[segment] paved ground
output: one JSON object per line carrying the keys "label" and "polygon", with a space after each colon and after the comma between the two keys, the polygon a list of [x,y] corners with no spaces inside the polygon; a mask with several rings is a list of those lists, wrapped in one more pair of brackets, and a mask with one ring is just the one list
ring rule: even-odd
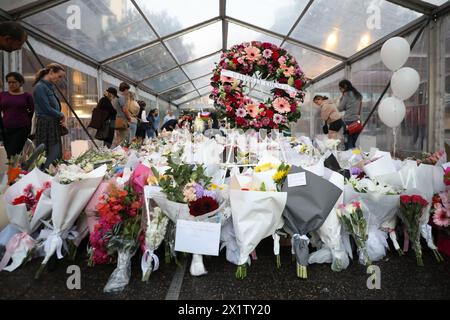
{"label": "paved ground", "polygon": [[[424,268],[416,267],[413,251],[404,257],[399,257],[392,251],[385,260],[375,264],[381,268],[381,290],[370,290],[365,286],[368,276],[364,267],[352,262],[348,269],[340,273],[332,272],[329,265],[312,265],[308,267],[308,280],[301,280],[295,277],[295,267],[291,260],[289,247],[282,247],[282,267],[278,271],[274,266],[274,258],[271,252],[271,240],[265,240],[258,248],[258,258],[248,270],[248,277],[241,282],[234,278],[235,266],[227,262],[223,254],[219,257],[206,257],[204,261],[209,274],[201,277],[192,277],[189,273],[189,258],[184,264],[185,272],[174,264],[161,264],[160,269],[153,274],[148,283],[140,282],[140,260],[134,259],[130,284],[124,292],[117,294],[104,294],[102,290],[115,266],[97,266],[93,268],[87,267],[85,254],[79,253],[75,262],[81,269],[81,290],[68,290],[66,286],[66,267],[75,263],[67,261],[57,261],[56,270],[44,272],[39,280],[34,280],[34,274],[41,261],[35,260],[12,273],[0,272],[0,299],[162,299],[178,297],[183,300],[200,299],[248,299],[252,300],[279,299],[431,299],[450,299],[450,257],[442,264],[437,264],[429,250],[424,249]],[[178,287],[174,276],[182,279]]]}

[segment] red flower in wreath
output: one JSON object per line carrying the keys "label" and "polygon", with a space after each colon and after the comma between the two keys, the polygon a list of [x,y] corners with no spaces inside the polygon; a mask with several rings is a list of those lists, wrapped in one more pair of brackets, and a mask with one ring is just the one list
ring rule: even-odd
{"label": "red flower in wreath", "polygon": [[[230,50],[223,53],[219,62],[214,70],[211,80],[212,92],[209,98],[213,99],[218,110],[228,117],[231,126],[242,128],[287,129],[290,122],[296,122],[301,116],[300,105],[303,101],[304,95],[302,89],[307,81],[295,58],[284,49],[270,43],[254,41],[233,46]],[[230,79],[230,74],[222,74],[222,70],[228,70],[238,74],[274,83],[267,86],[273,95],[265,101],[254,101],[244,95],[244,81],[235,76]]]}

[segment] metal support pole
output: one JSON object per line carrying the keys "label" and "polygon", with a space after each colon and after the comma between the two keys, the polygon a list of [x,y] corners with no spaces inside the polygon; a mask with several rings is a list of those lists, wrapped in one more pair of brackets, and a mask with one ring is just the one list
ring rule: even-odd
{"label": "metal support pole", "polygon": [[98,67],[97,72],[97,82],[98,100],[99,100],[103,97],[103,93],[106,88],[103,88],[103,72],[100,67],[99,69]]}
{"label": "metal support pole", "polygon": [[440,33],[443,20],[441,19],[432,23],[429,32],[429,50],[428,54],[429,58],[429,70],[428,95],[429,99],[428,116],[428,139],[427,148],[429,152],[443,148],[443,138],[444,132],[443,128],[444,110],[444,93],[442,89],[444,88],[442,70],[442,57],[444,57],[445,46],[440,39]]}

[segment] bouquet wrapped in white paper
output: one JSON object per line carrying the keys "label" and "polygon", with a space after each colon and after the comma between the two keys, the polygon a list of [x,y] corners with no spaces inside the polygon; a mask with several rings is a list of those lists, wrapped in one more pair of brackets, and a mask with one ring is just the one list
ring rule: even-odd
{"label": "bouquet wrapped in white paper", "polygon": [[[6,243],[6,251],[0,264],[0,270],[13,271],[23,263],[30,251],[36,245],[36,241],[30,236],[40,227],[43,219],[46,219],[50,215],[52,208],[52,202],[50,198],[50,188],[53,177],[40,171],[39,169],[35,168],[13,185],[9,187],[4,196],[6,210],[9,221],[20,232],[16,234],[9,234],[10,239],[4,239]],[[7,268],[6,266],[10,259],[14,261]],[[34,195],[32,189],[36,189],[38,194]],[[34,208],[27,208],[32,205]],[[25,201],[17,201],[23,199]],[[5,232],[9,231],[6,228]],[[27,194],[24,195],[25,190]],[[21,204],[14,204],[19,202]]]}
{"label": "bouquet wrapped in white paper", "polygon": [[[72,229],[73,226],[78,217],[89,201],[106,174],[107,166],[102,164],[102,166],[84,175],[80,178],[76,176],[73,177],[74,181],[68,184],[60,183],[60,176],[56,176],[52,184],[51,192],[52,204],[52,225],[46,229],[41,231],[39,238],[45,241],[43,243],[45,253],[45,257],[39,270],[35,277],[38,277],[53,254],[56,252],[58,259],[63,258],[62,249],[67,239],[72,239],[76,237]],[[67,175],[62,174],[65,178],[64,182],[67,183]]]}
{"label": "bouquet wrapped in white paper", "polygon": [[168,221],[168,217],[157,207],[150,211],[150,207],[148,203],[148,199],[146,196],[145,203],[146,201],[147,221],[147,227],[145,235],[145,251],[142,257],[141,263],[141,267],[143,274],[142,281],[148,281],[150,274],[155,271],[159,269],[159,259],[155,252],[158,248],[164,239],[167,227]]}
{"label": "bouquet wrapped in white paper", "polygon": [[272,235],[283,226],[282,214],[287,200],[287,193],[283,192],[272,192],[241,190],[246,188],[243,183],[244,179],[232,176],[230,186],[230,199],[233,224],[239,251],[237,278],[241,279],[246,277],[246,264],[248,263],[250,254],[256,247],[262,239]]}
{"label": "bouquet wrapped in white paper", "polygon": [[385,256],[388,245],[386,240],[388,235],[382,225],[390,222],[395,217],[399,207],[399,191],[392,187],[381,183],[376,183],[369,179],[362,179],[357,187],[358,193],[350,183],[345,186],[345,193],[344,203],[356,201],[360,202],[362,211],[367,222],[368,233],[367,250],[371,261],[379,261]]}

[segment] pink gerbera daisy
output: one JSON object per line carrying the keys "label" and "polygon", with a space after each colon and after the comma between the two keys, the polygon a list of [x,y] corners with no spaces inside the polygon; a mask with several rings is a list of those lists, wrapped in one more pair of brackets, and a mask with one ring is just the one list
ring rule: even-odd
{"label": "pink gerbera daisy", "polygon": [[256,104],[247,104],[245,107],[246,110],[249,115],[253,118],[257,118],[261,110],[259,108]]}
{"label": "pink gerbera daisy", "polygon": [[446,209],[441,206],[439,206],[435,212],[435,213],[433,216],[433,222],[438,226],[442,227],[446,227],[450,226],[450,218],[449,213]]}
{"label": "pink gerbera daisy", "polygon": [[255,60],[259,60],[261,57],[261,53],[260,49],[257,48],[252,46],[248,46],[250,47],[247,47],[243,50],[246,52],[246,56],[247,60],[253,61]]}
{"label": "pink gerbera daisy", "polygon": [[280,113],[287,113],[291,111],[291,108],[289,102],[284,98],[278,97],[280,98],[276,98],[273,102],[273,106],[276,111]]}

